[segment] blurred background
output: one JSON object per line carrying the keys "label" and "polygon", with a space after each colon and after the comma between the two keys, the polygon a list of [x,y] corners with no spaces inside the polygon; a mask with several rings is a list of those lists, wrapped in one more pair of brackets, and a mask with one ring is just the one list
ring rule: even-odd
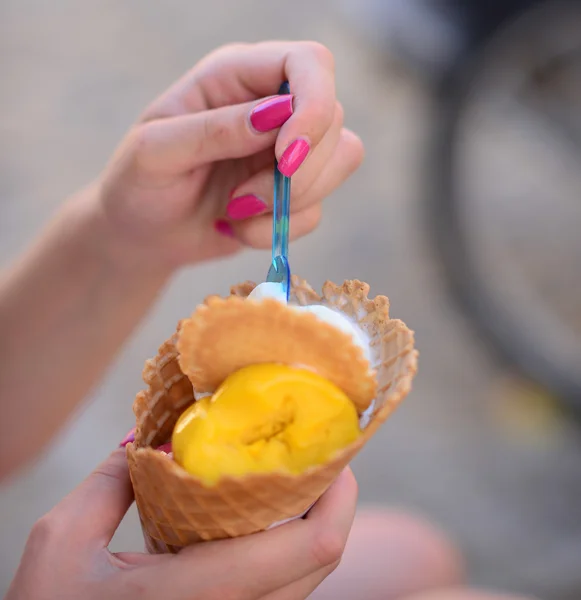
{"label": "blurred background", "polygon": [[[0,261],[3,265],[24,249],[64,198],[97,175],[120,138],[144,106],[206,53],[222,43],[280,38],[315,39],[328,45],[336,55],[338,95],[345,108],[347,125],[360,134],[368,149],[365,164],[346,186],[329,199],[324,221],[317,233],[291,247],[293,269],[318,287],[326,279],[360,278],[391,299],[393,315],[405,320],[417,333],[421,368],[412,394],[356,462],[362,502],[403,507],[426,514],[448,530],[466,553],[473,583],[533,594],[548,600],[578,600],[581,595],[581,161],[581,3],[560,1],[332,0],[282,2],[259,0],[78,2],[63,0],[56,4],[37,0],[2,0],[0,10]],[[266,255],[249,251],[234,260],[182,272],[130,342],[99,389],[38,464],[0,488],[0,592],[6,591],[32,523],[73,487],[118,443],[133,423],[131,407],[144,361],[175,328],[175,323],[209,293],[225,293],[233,281],[263,278]],[[133,510],[116,536],[115,549],[141,549],[143,539]]]}

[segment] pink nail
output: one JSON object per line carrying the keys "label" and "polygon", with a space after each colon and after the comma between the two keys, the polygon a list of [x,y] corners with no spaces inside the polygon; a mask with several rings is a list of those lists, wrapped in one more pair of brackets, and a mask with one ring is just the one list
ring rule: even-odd
{"label": "pink nail", "polygon": [[171,453],[172,451],[172,443],[170,442],[166,442],[168,443],[162,444],[163,445],[157,447],[157,450],[160,451],[164,452],[167,454]]}
{"label": "pink nail", "polygon": [[264,101],[254,107],[250,114],[250,121],[254,129],[259,132],[267,132],[279,127],[289,119],[293,112],[293,107],[292,105],[293,95],[281,95]]}
{"label": "pink nail", "polygon": [[308,154],[310,149],[309,143],[303,139],[297,139],[290,144],[283,153],[278,164],[279,171],[286,177],[291,177],[296,172],[303,162]]}
{"label": "pink nail", "polygon": [[136,428],[133,428],[123,439],[119,445],[120,448],[125,447],[127,444],[135,441],[135,434]]}
{"label": "pink nail", "polygon": [[228,221],[222,219],[218,219],[214,225],[215,230],[222,235],[229,237],[234,237],[234,231],[232,227]]}
{"label": "pink nail", "polygon": [[228,217],[234,220],[241,220],[249,218],[265,212],[267,208],[267,204],[255,195],[250,194],[248,195],[240,196],[232,199],[227,206],[226,211]]}

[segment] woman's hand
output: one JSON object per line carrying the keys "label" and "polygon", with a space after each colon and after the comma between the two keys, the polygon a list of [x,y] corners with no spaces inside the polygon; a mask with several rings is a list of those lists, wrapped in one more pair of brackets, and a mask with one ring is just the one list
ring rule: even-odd
{"label": "woman's hand", "polygon": [[[223,256],[237,251],[243,245],[266,249],[271,243],[271,216],[274,154],[278,159],[281,172],[292,177],[291,236],[295,238],[310,232],[320,221],[322,200],[349,177],[362,162],[363,150],[359,137],[343,127],[343,111],[335,96],[334,67],[332,53],[316,42],[267,42],[226,46],[209,55],[149,107],[122,143],[100,182],[100,200],[111,231],[123,242],[119,260],[129,252],[175,268],[183,264]],[[274,97],[283,80],[289,80],[292,96]]]}
{"label": "woman's hand", "polygon": [[[18,398],[18,402],[7,402],[0,425],[0,479],[36,455],[53,436],[102,375],[105,368],[176,269],[182,265],[233,253],[243,246],[266,247],[270,244],[274,151],[283,171],[293,175],[291,237],[301,236],[315,227],[320,217],[322,199],[350,175],[362,161],[362,144],[354,134],[342,128],[342,109],[336,101],[332,57],[327,48],[312,42],[272,42],[224,47],[205,58],[149,108],[130,131],[100,178],[65,205],[31,250],[0,278],[0,355],[7,358],[0,366],[0,398]],[[284,79],[289,81],[293,98],[274,97]],[[27,422],[24,430],[7,425]],[[35,365],[34,377],[30,377],[30,364]]]}
{"label": "woman's hand", "polygon": [[306,597],[338,566],[354,517],[357,495],[357,485],[351,472],[347,469],[304,519],[299,519],[269,531],[237,539],[202,543],[188,548],[176,555],[152,555],[137,553],[111,553],[107,546],[133,499],[124,450],[117,450],[75,490],[35,525],[27,543],[23,559],[5,600],[76,600],[80,598],[91,600],[113,599],[118,600],[298,600]]}

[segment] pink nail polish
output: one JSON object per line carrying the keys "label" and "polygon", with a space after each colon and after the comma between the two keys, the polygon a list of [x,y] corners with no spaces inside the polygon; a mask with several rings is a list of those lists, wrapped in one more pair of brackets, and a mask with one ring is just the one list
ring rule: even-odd
{"label": "pink nail polish", "polygon": [[293,95],[282,95],[265,100],[253,108],[250,114],[250,121],[254,129],[259,132],[267,132],[279,127],[289,119],[293,112],[293,108],[292,103],[293,99]]}
{"label": "pink nail polish", "polygon": [[163,445],[157,447],[157,450],[160,451],[164,452],[167,454],[171,453],[172,451],[172,442],[168,442],[164,444],[161,444]]}
{"label": "pink nail polish", "polygon": [[234,237],[234,231],[232,227],[228,221],[222,219],[218,219],[214,225],[215,230],[222,235],[229,237]]}
{"label": "pink nail polish", "polygon": [[135,441],[135,434],[136,428],[133,428],[123,439],[119,445],[120,448],[125,447],[127,444]]}
{"label": "pink nail polish", "polygon": [[309,143],[304,139],[297,139],[290,144],[283,153],[278,164],[279,171],[286,177],[291,177],[296,172],[303,162],[308,154],[310,149]]}
{"label": "pink nail polish", "polygon": [[240,196],[232,199],[227,206],[226,211],[228,217],[234,220],[241,220],[249,218],[265,212],[267,208],[267,204],[255,195],[250,194],[248,195]]}

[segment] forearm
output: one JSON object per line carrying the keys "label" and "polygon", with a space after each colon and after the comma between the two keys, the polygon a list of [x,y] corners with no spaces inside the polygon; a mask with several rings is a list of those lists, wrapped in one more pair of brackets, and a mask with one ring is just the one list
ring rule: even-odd
{"label": "forearm", "polygon": [[167,271],[136,260],[132,262],[111,249],[115,241],[109,239],[99,216],[95,213],[94,190],[87,190],[64,207],[36,245],[11,269],[2,276],[0,283],[0,441],[1,448],[0,478],[30,459],[51,439],[102,374],[119,348],[149,308],[168,277]]}

